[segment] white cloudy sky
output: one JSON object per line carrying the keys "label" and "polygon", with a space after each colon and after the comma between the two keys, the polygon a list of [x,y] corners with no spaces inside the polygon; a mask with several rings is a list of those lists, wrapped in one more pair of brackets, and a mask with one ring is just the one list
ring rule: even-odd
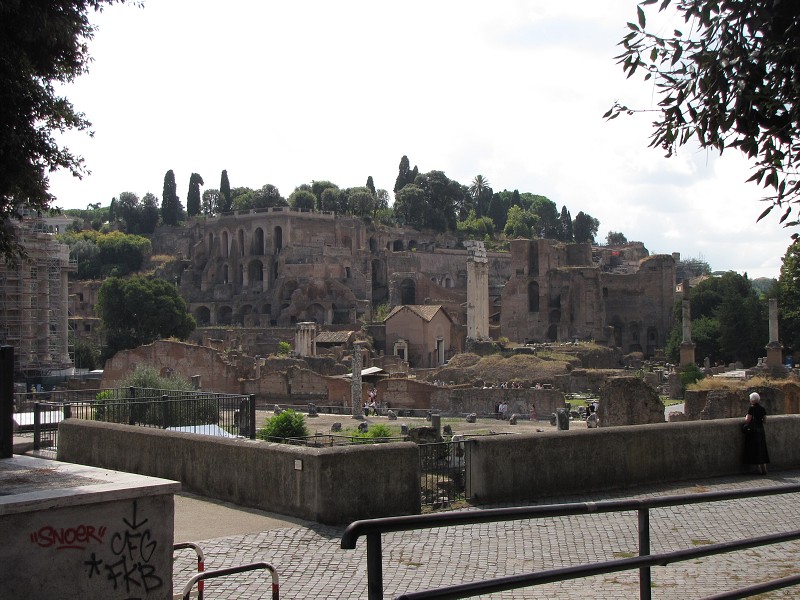
{"label": "white cloudy sky", "polygon": [[50,181],[60,207],[75,208],[99,201],[105,206],[122,191],[161,194],[165,172],[173,168],[184,205],[190,173],[199,172],[208,187],[218,188],[222,169],[227,169],[232,187],[275,184],[286,198],[300,184],[327,178],[342,187],[363,185],[371,174],[377,188],[392,189],[403,154],[422,171],[439,170],[465,185],[481,173],[493,187],[545,195],[575,216],[580,210],[600,219],[599,242],[610,229],[643,242],[652,253],[680,252],[683,257],[707,259],[713,269],[746,272],[752,277],[777,277],[790,235],[772,216],[755,223],[763,208],[760,188],[746,183],[750,166],[733,150],[722,157],[687,147],[670,160],[648,147],[650,126],[646,116],[603,121],[602,116],[615,100],[646,108],[653,106],[652,87],[640,79],[627,80],[614,59],[627,21],[635,19],[635,0],[498,0],[357,1],[145,0],[145,8],[114,5],[93,20],[101,27],[89,48],[94,59],[89,72],[64,91],[93,124],[94,138],[75,133],[66,136],[67,145],[85,158],[92,174],[81,181],[56,173]]}

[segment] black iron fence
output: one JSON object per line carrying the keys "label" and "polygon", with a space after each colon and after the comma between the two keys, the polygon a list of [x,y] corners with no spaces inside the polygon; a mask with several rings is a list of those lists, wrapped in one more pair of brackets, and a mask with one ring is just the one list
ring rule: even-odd
{"label": "black iron fence", "polygon": [[34,450],[53,449],[57,447],[58,423],[66,417],[165,429],[221,437],[248,437],[255,440],[256,432],[255,402],[253,396],[225,394],[198,391],[168,390],[145,388],[118,388],[113,389],[71,392],[53,392],[44,398],[42,394],[18,394],[15,400],[15,417],[19,431],[33,431]]}
{"label": "black iron fence", "polygon": [[[366,537],[367,548],[368,600],[379,600],[383,598],[382,534],[386,533],[446,527],[450,528],[483,523],[596,514],[608,512],[635,512],[638,518],[639,556],[572,567],[559,568],[402,594],[396,598],[410,599],[437,598],[464,598],[603,574],[632,570],[639,570],[639,599],[651,600],[651,568],[689,560],[800,539],[800,530],[788,530],[782,533],[745,538],[730,542],[718,543],[676,551],[651,554],[650,510],[657,508],[761,497],[800,492],[800,484],[793,484],[740,490],[688,494],[629,500],[619,500],[479,510],[443,512],[431,514],[380,518],[353,522],[346,529],[341,538],[341,549],[355,549],[359,537]],[[714,600],[750,597],[759,593],[800,585],[800,575],[794,575],[717,594]],[[444,536],[443,540],[455,538],[459,536]]]}
{"label": "black iron fence", "polygon": [[472,443],[467,439],[461,440],[419,444],[421,505],[436,508],[448,506],[455,502],[468,500],[472,497],[468,487],[469,454]]}

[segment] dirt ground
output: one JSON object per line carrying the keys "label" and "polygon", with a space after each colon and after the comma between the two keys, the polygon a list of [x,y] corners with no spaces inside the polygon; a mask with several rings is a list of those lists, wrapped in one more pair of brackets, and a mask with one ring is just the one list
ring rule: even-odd
{"label": "dirt ground", "polygon": [[[450,425],[455,434],[521,433],[529,433],[555,430],[556,426],[551,426],[548,420],[539,420],[534,423],[526,419],[520,419],[516,425],[512,425],[507,421],[485,418],[478,418],[476,423],[467,423],[464,417],[448,417],[442,416],[441,421],[442,426]],[[306,425],[311,433],[329,433],[334,422],[341,422],[343,430],[356,428],[360,421],[347,415],[320,414],[315,417],[306,416]],[[368,424],[384,424],[390,426],[398,426],[405,423],[410,427],[430,426],[430,422],[424,418],[410,417],[401,417],[394,421],[390,421],[387,416],[370,416],[363,419]],[[272,411],[259,411],[257,415],[257,421],[260,425],[264,419],[274,416]],[[585,422],[579,420],[570,422],[570,428],[586,428]]]}

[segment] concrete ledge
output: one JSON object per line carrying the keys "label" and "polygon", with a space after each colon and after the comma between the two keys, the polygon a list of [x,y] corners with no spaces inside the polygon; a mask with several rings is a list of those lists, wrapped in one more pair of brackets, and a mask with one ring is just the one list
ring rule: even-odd
{"label": "concrete ledge", "polygon": [[[617,489],[641,484],[728,475],[749,472],[748,466],[743,464],[744,437],[741,431],[742,418],[549,432],[545,433],[484,438],[475,442],[470,454],[471,468],[467,472],[474,500],[484,503],[526,501],[546,496]],[[767,443],[773,469],[797,468],[800,464],[800,415],[778,415],[767,418]]]}
{"label": "concrete ledge", "polygon": [[326,448],[309,448],[241,439],[223,439],[200,435],[169,432],[163,430],[74,419],[67,419],[59,425],[58,459],[63,461],[91,465],[180,481],[187,489],[214,498],[328,524],[346,523],[358,519],[418,513],[420,509],[419,456],[416,445],[409,442]]}

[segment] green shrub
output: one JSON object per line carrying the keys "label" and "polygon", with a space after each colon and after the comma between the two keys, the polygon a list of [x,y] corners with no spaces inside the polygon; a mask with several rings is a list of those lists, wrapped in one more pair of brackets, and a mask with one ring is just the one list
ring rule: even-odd
{"label": "green shrub", "polygon": [[304,415],[291,409],[287,409],[267,420],[263,428],[259,431],[258,435],[259,439],[271,440],[275,438],[299,438],[308,436],[309,432],[306,426]]}
{"label": "green shrub", "polygon": [[680,372],[680,377],[681,383],[684,388],[704,378],[704,375],[698,367],[694,364],[690,364],[683,367]]}
{"label": "green shrub", "polygon": [[287,341],[282,341],[278,343],[277,354],[280,356],[288,356],[291,351],[291,346]]}
{"label": "green shrub", "polygon": [[376,424],[371,426],[367,432],[368,436],[372,438],[387,438],[393,436],[391,429],[387,425],[383,424]]}

